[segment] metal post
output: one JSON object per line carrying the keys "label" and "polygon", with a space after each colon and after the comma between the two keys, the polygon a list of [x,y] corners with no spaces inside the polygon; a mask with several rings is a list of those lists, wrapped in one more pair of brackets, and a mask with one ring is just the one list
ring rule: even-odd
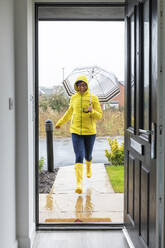
{"label": "metal post", "polygon": [[47,167],[49,172],[53,172],[54,170],[54,163],[53,148],[53,124],[51,120],[49,120],[45,121],[45,123],[46,136],[47,144]]}

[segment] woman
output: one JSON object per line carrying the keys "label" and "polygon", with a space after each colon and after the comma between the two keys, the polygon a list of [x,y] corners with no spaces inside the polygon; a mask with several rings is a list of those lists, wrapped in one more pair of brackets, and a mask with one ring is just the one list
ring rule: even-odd
{"label": "woman", "polygon": [[91,95],[88,89],[88,81],[86,76],[81,76],[77,78],[74,87],[77,92],[72,96],[70,100],[70,104],[68,109],[64,115],[56,124],[57,129],[61,127],[65,123],[71,119],[70,131],[72,134],[72,141],[75,154],[76,158],[75,165],[75,170],[77,185],[75,192],[81,194],[82,192],[83,165],[84,156],[86,161],[86,174],[89,179],[91,177],[91,173],[92,151],[96,136],[96,125],[95,120],[98,120],[102,118],[102,111],[97,96]]}

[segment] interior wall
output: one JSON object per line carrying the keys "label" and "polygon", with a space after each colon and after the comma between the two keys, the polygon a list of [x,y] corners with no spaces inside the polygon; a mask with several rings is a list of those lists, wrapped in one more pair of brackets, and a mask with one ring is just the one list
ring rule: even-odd
{"label": "interior wall", "polygon": [[[16,235],[16,227],[15,222],[16,218],[15,213],[15,99],[14,86],[15,82],[14,75],[14,0],[1,0],[0,3],[0,247],[5,248],[17,248]],[[9,110],[9,99],[10,97],[14,105]]]}

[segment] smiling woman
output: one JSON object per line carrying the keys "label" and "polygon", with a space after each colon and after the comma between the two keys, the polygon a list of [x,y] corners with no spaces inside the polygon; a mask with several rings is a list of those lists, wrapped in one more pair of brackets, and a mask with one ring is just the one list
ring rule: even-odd
{"label": "smiling woman", "polygon": [[96,125],[95,121],[102,118],[102,110],[99,102],[97,97],[91,94],[89,91],[88,81],[86,76],[82,75],[77,78],[74,84],[74,88],[77,92],[70,98],[70,104],[68,109],[61,119],[56,123],[56,129],[59,129],[62,125],[71,120],[70,131],[72,135],[72,141],[75,154],[75,169],[77,184],[75,191],[76,193],[81,194],[82,192],[83,167],[83,161],[85,157],[86,165],[86,175],[89,179],[92,175],[91,173],[92,153],[95,140],[96,136]]}

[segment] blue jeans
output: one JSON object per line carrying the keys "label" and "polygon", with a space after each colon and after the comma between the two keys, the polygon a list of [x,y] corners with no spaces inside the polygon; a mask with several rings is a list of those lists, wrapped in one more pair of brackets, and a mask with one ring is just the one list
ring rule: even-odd
{"label": "blue jeans", "polygon": [[76,159],[75,163],[83,163],[84,156],[87,161],[91,161],[92,159],[92,153],[95,140],[96,136],[96,134],[92,135],[80,135],[72,133],[72,138],[73,148],[75,153]]}

